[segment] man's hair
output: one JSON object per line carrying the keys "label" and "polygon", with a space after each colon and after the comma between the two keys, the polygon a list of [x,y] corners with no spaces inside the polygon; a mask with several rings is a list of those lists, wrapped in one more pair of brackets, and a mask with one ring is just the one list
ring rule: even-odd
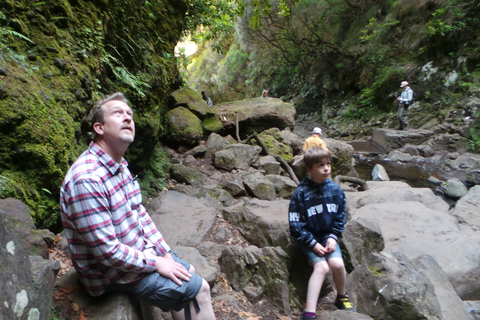
{"label": "man's hair", "polygon": [[124,94],[120,92],[117,92],[110,95],[108,95],[98,101],[92,109],[91,108],[90,115],[89,120],[90,120],[94,136],[93,138],[94,142],[96,140],[98,136],[93,128],[94,124],[98,122],[98,123],[104,123],[104,109],[102,108],[104,104],[110,101],[121,101],[127,104],[128,104],[128,101],[124,95]]}
{"label": "man's hair", "polygon": [[311,147],[305,151],[304,158],[304,162],[305,166],[309,169],[313,167],[315,164],[323,162],[331,162],[332,158],[332,155],[329,150],[319,147]]}

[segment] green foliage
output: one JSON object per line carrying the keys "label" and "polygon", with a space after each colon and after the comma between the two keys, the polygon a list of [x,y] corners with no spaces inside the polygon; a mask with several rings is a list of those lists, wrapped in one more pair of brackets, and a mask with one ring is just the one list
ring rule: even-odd
{"label": "green foliage", "polygon": [[142,195],[144,199],[148,199],[154,197],[167,186],[165,179],[168,176],[171,164],[169,154],[163,149],[158,147],[154,149],[152,157],[151,157],[148,165],[145,169],[140,175],[139,181],[142,191]]}
{"label": "green foliage", "polygon": [[[199,43],[200,42],[207,42],[211,40],[219,40],[223,35],[232,33],[234,25],[235,18],[239,13],[235,4],[235,0],[190,0],[190,6],[185,19],[184,36],[192,36],[192,41]],[[224,48],[216,42],[213,42],[215,51],[219,52],[223,52]]]}
{"label": "green foliage", "polygon": [[480,153],[480,112],[479,112],[476,117],[476,121],[475,125],[471,128],[470,129],[470,139],[467,141],[466,146],[468,151],[476,153]]}

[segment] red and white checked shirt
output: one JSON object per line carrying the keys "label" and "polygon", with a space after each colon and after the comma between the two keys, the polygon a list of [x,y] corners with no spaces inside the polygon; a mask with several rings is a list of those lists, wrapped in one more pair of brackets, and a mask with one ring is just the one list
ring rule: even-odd
{"label": "red and white checked shirt", "polygon": [[72,254],[72,259],[77,272],[86,290],[93,296],[98,296],[105,292],[106,288],[115,283],[129,283],[139,280],[142,275],[154,272],[155,266],[155,256],[163,256],[170,249],[143,206],[141,192],[138,183],[132,176],[127,167],[128,163],[123,158],[121,163],[117,163],[107,154],[92,142],[89,147],[74,163],[68,172],[62,184],[60,199],[63,226]]}

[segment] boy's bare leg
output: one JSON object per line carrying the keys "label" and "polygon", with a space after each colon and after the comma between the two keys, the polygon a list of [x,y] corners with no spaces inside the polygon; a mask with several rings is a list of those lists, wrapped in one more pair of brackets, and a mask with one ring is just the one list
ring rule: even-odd
{"label": "boy's bare leg", "polygon": [[337,294],[342,295],[346,294],[346,272],[344,262],[342,258],[332,258],[328,260],[328,263],[332,271],[333,277],[334,282],[337,290]]}
{"label": "boy's bare leg", "polygon": [[309,280],[307,294],[306,306],[305,311],[310,312],[316,312],[316,309],[320,293],[325,277],[329,270],[329,267],[327,261],[323,261],[316,263],[313,267],[313,271],[311,276]]}
{"label": "boy's bare leg", "polygon": [[[189,305],[192,320],[215,320],[215,316],[212,305],[210,291],[210,287],[204,278],[203,280],[202,286],[196,297],[200,310],[200,312],[196,312],[192,301]],[[174,320],[185,320],[185,310],[183,309],[177,312],[175,311],[171,311],[172,316]]]}

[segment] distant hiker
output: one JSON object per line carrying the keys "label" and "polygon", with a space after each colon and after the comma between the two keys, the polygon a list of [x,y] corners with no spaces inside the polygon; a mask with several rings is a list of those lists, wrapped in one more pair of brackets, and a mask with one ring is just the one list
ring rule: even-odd
{"label": "distant hiker", "polygon": [[407,115],[407,111],[409,107],[413,102],[414,92],[409,86],[409,83],[406,81],[402,81],[400,87],[404,89],[399,97],[397,94],[398,108],[398,117],[400,124],[398,130],[409,130],[409,127]]}
{"label": "distant hiker", "polygon": [[315,146],[318,147],[323,148],[328,150],[328,149],[325,142],[320,137],[322,134],[322,129],[319,127],[315,127],[313,130],[312,136],[306,139],[303,147],[303,151],[305,151],[310,148]]}
{"label": "distant hiker", "polygon": [[263,90],[261,97],[264,98],[265,98],[269,97],[270,91],[270,89],[265,89],[267,90]]}
{"label": "distant hiker", "polygon": [[301,181],[291,198],[289,209],[289,229],[292,236],[299,244],[306,260],[313,268],[308,284],[305,309],[301,316],[300,320],[316,319],[316,309],[323,282],[330,269],[332,270],[333,278],[337,291],[335,305],[340,309],[354,312],[355,310],[346,292],[346,271],[340,248],[337,241],[342,235],[346,221],[346,196],[342,189],[334,182],[330,180],[332,156],[330,152],[324,148],[312,147],[305,152],[304,161],[310,175]]}
{"label": "distant hiker", "polygon": [[207,95],[206,91],[202,91],[201,93],[202,95],[202,99],[206,102],[208,107],[212,107],[213,104],[211,99]]}

